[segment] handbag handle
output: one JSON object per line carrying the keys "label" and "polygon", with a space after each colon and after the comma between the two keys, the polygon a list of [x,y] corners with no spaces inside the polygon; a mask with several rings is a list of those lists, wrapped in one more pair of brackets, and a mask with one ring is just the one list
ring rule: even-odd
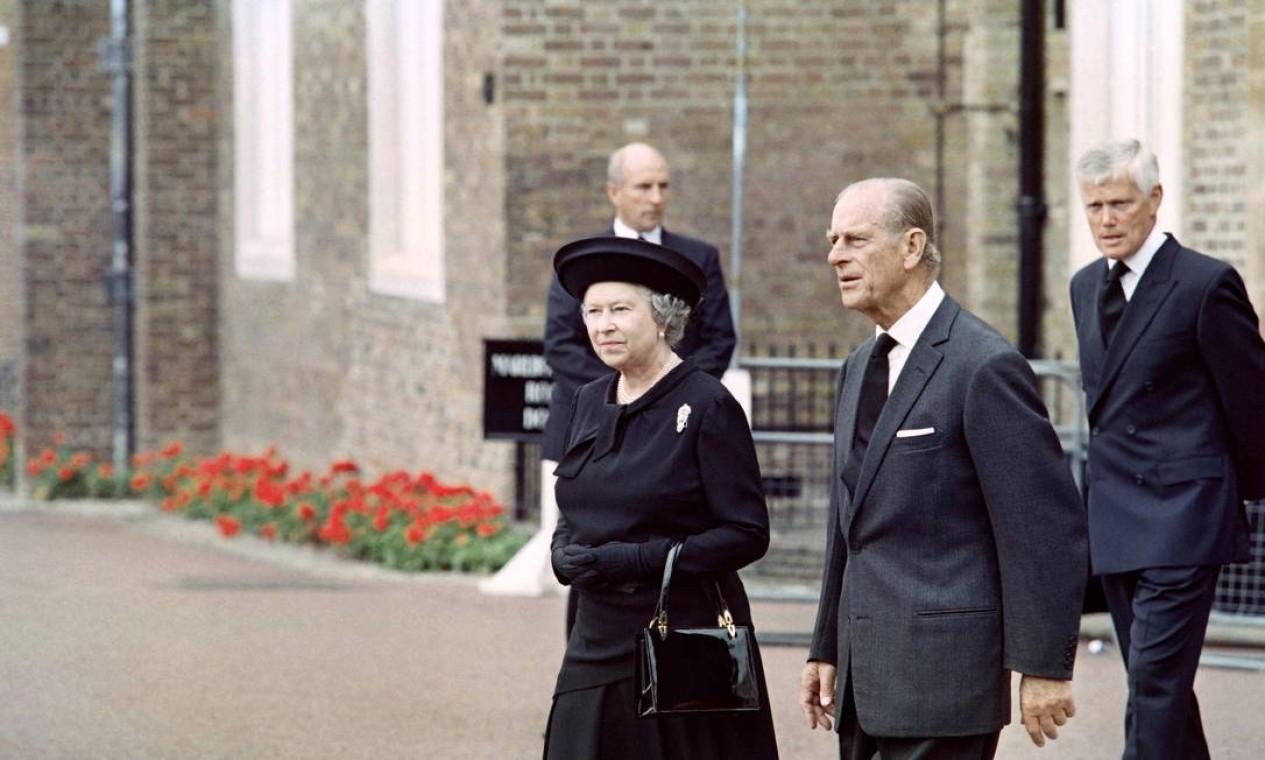
{"label": "handbag handle", "polygon": [[[666,558],[659,596],[654,615],[651,620],[649,627],[658,629],[661,639],[666,638],[668,631],[668,606],[669,590],[673,572],[682,544],[678,542],[671,545]],[[717,608],[717,627],[725,628],[731,638],[736,637],[736,627],[728,606],[721,592],[718,582],[713,578],[710,584],[703,586]]]}

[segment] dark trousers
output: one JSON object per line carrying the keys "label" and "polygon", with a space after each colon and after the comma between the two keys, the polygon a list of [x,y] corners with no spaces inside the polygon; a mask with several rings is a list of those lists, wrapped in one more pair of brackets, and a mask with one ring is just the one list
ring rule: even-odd
{"label": "dark trousers", "polygon": [[1215,592],[1220,566],[1152,568],[1102,576],[1103,587],[1127,671],[1128,699],[1126,711],[1124,760],[1206,760],[1209,754],[1193,685]]}
{"label": "dark trousers", "polygon": [[1000,731],[985,734],[951,737],[905,738],[873,737],[865,732],[856,718],[856,709],[849,678],[844,690],[843,699],[839,714],[849,716],[849,720],[839,720],[840,760],[990,760],[995,757]]}

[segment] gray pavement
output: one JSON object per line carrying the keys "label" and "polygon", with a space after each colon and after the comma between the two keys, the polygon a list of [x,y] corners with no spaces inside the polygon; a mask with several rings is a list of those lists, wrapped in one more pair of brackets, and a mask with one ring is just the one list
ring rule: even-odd
{"label": "gray pavement", "polygon": [[[538,757],[553,679],[562,651],[563,599],[490,597],[480,594],[472,577],[391,573],[304,548],[271,544],[248,537],[221,539],[210,525],[159,514],[141,504],[0,504],[0,760],[38,758],[421,758],[473,760]],[[1119,758],[1125,676],[1114,651],[1091,656],[1083,644],[1077,671],[1078,714],[1059,740],[1038,751],[1014,725],[1003,731],[999,758]],[[1200,670],[1198,688],[1215,759],[1246,760],[1265,757],[1265,673],[1211,667]],[[796,680],[806,652],[802,646],[766,647],[764,656],[783,758],[835,758],[833,737],[805,729],[795,703]],[[754,610],[759,631],[806,632],[814,612],[811,604],[760,602]]]}

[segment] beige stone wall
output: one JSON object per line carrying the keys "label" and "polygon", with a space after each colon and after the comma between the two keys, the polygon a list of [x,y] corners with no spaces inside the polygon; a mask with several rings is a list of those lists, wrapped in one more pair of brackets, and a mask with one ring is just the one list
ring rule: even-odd
{"label": "beige stone wall", "polygon": [[1247,256],[1243,266],[1243,272],[1259,316],[1265,319],[1265,2],[1257,0],[1250,4],[1244,23],[1246,34],[1246,91],[1244,153],[1246,165],[1244,212],[1247,222],[1246,236]]}
{"label": "beige stone wall", "polygon": [[1187,48],[1185,128],[1186,142],[1186,167],[1165,167],[1161,156],[1161,171],[1185,171],[1186,195],[1183,199],[1186,221],[1185,244],[1231,263],[1243,274],[1259,316],[1265,308],[1265,237],[1260,219],[1265,208],[1261,179],[1265,177],[1265,150],[1261,146],[1265,133],[1262,128],[1265,63],[1265,1],[1237,2],[1230,0],[1186,3]]}
{"label": "beige stone wall", "polygon": [[[378,294],[369,290],[367,96],[363,4],[301,0],[294,5],[296,279],[288,284],[239,280],[233,271],[231,170],[221,173],[221,319],[224,445],[252,451],[274,444],[300,464],[320,467],[336,456],[353,456],[371,469],[433,470],[440,478],[466,480],[508,499],[511,495],[510,445],[482,441],[482,338],[506,335],[503,150],[499,98],[491,105],[483,101],[484,73],[497,73],[498,3],[448,2],[445,9],[445,226],[447,301],[437,304]],[[231,167],[232,127],[227,121],[220,138],[222,165]],[[222,66],[220,105],[229,113],[232,80]],[[220,41],[221,61],[231,60],[231,39],[226,33]]]}

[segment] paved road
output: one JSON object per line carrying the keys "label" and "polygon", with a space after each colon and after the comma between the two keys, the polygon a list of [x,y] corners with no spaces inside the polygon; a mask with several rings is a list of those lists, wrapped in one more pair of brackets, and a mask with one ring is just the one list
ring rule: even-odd
{"label": "paved road", "polygon": [[[153,513],[135,506],[89,505],[30,508],[0,504],[0,759],[331,758],[511,759],[537,757],[553,679],[562,651],[563,600],[486,597],[478,592],[473,578],[395,575],[294,547],[271,545],[252,539],[221,540],[209,525]],[[1003,732],[1000,758],[1119,758],[1124,675],[1115,655],[1093,656],[1081,649],[1077,689],[1080,713],[1058,742],[1037,751],[1014,726]],[[1216,759],[1247,760],[1265,756],[1264,673],[1204,668],[1198,684]],[[767,647],[765,657],[782,755],[797,760],[834,759],[832,737],[804,729],[793,700],[803,647]],[[765,632],[807,630],[813,613],[809,604],[757,603],[755,620]]]}

